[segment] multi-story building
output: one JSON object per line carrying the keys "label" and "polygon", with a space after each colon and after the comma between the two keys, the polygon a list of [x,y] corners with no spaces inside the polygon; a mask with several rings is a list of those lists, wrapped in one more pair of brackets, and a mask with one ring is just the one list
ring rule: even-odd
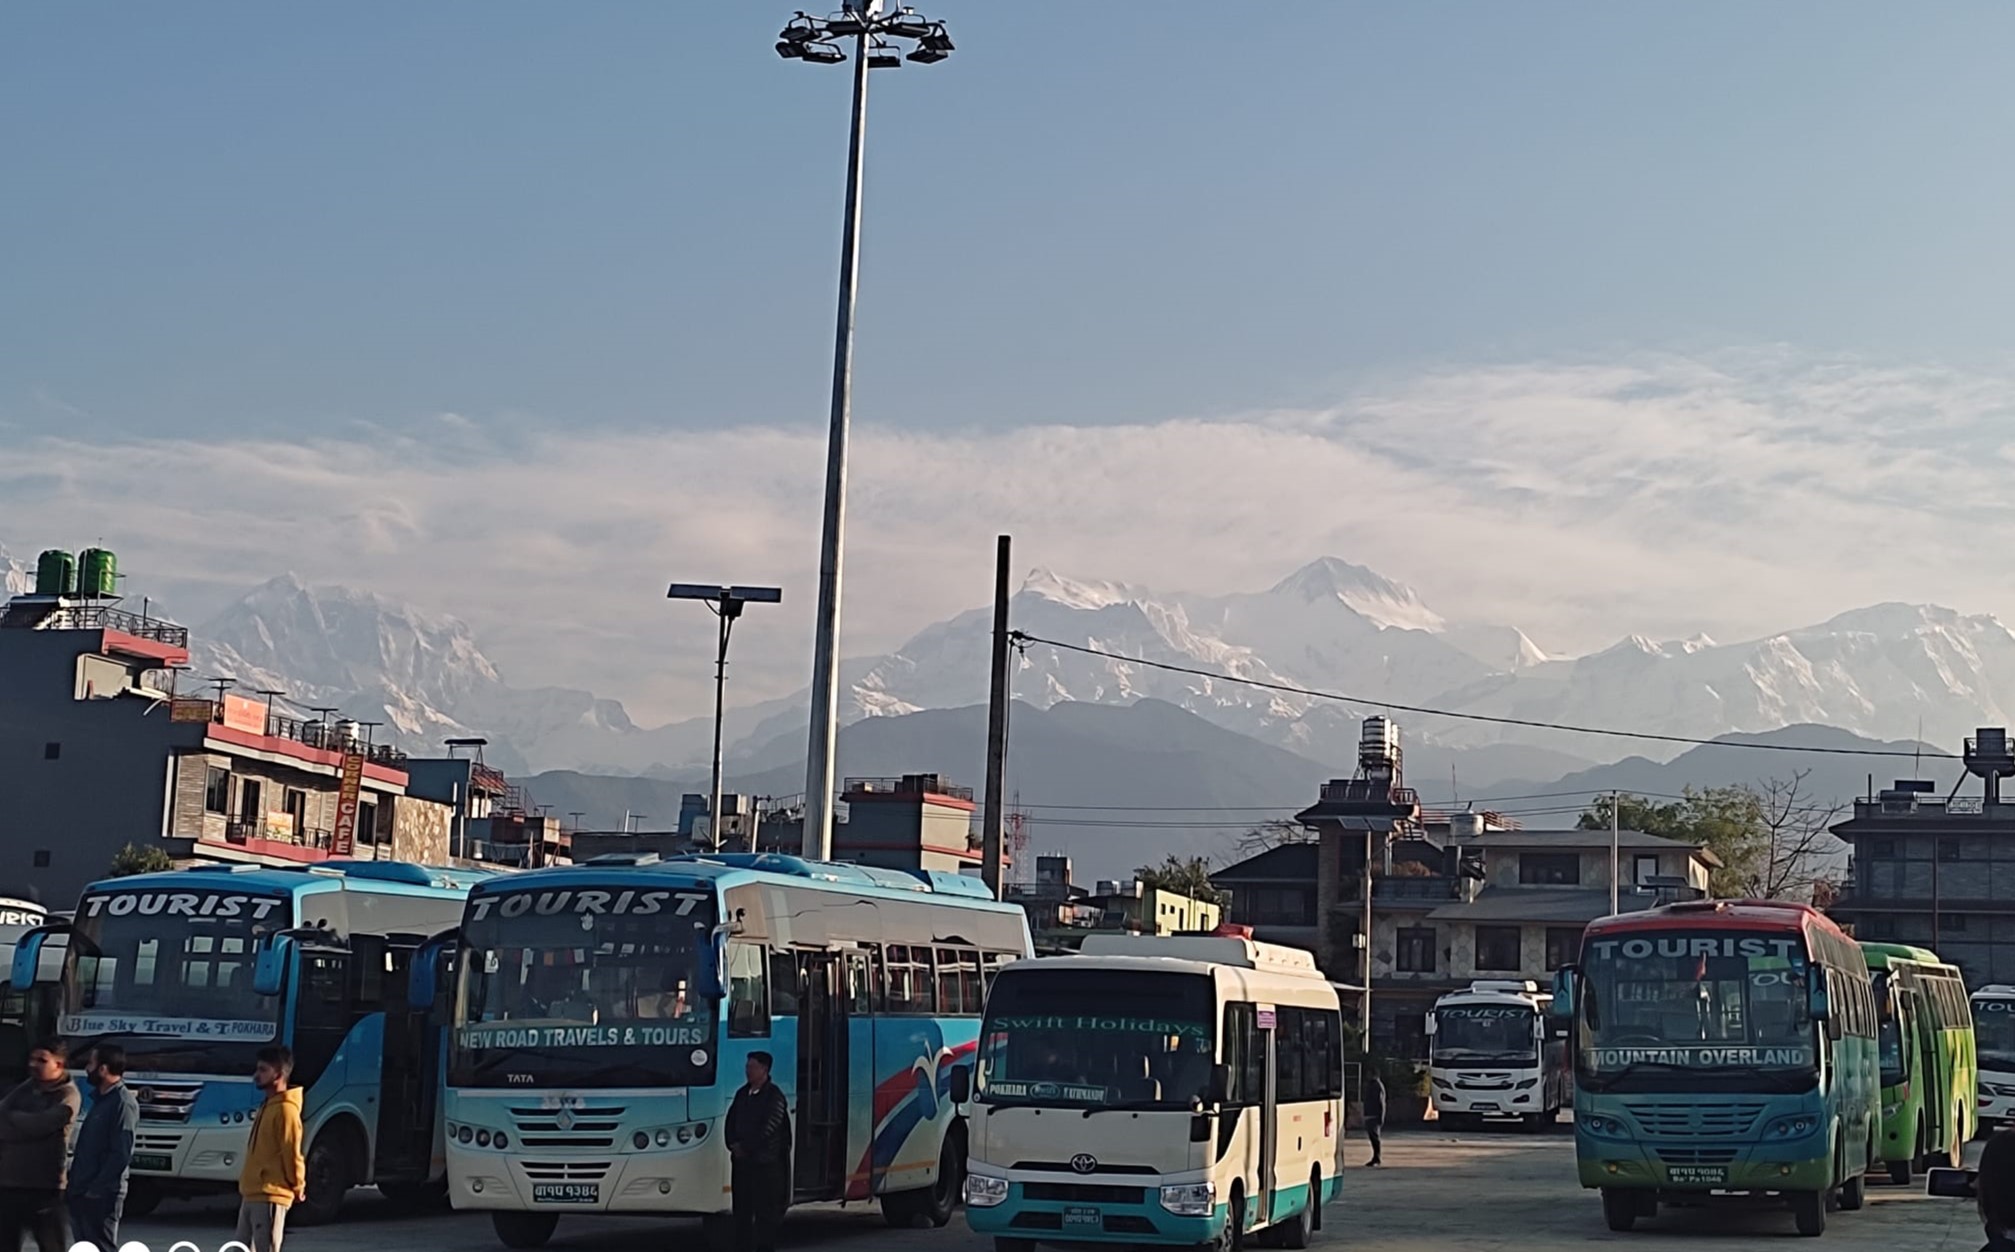
{"label": "multi-story building", "polygon": [[[571,858],[571,836],[555,817],[544,812],[523,788],[483,762],[480,751],[487,741],[477,738],[449,740],[450,756],[441,758],[408,758],[403,765],[409,774],[408,793],[449,806],[452,815],[447,851],[451,860],[532,868],[562,863]],[[472,755],[460,756],[459,749],[469,749]]]}
{"label": "multi-story building", "polygon": [[1965,773],[1982,780],[1977,794],[1960,794],[1960,786],[1925,780],[1898,780],[1893,787],[1854,802],[1851,818],[1831,828],[1850,847],[1850,877],[1830,913],[1863,939],[1914,944],[1932,949],[1964,971],[1969,986],[2015,983],[2015,804],[2001,798],[2001,779],[2015,775],[2015,746],[2003,728],[1983,728],[1964,743],[1962,757]]}
{"label": "multi-story building", "polygon": [[[1554,968],[1573,959],[1584,926],[1611,910],[1611,834],[1603,830],[1527,831],[1489,813],[1425,813],[1404,783],[1396,729],[1379,717],[1366,720],[1357,778],[1330,781],[1298,819],[1313,838],[1281,845],[1213,874],[1211,881],[1231,894],[1228,920],[1253,926],[1257,938],[1311,948],[1333,980],[1356,985],[1370,979],[1372,1046],[1402,1056],[1424,1055],[1424,1018],[1437,996],[1481,978],[1546,980]],[[1720,863],[1709,849],[1633,831],[1616,834],[1618,909],[1706,895],[1710,871]]]}
{"label": "multi-story building", "polygon": [[110,599],[55,595],[15,596],[0,615],[0,878],[35,883],[51,907],[62,907],[88,882],[105,876],[126,844],[158,847],[177,860],[237,861],[274,865],[313,863],[330,857],[345,756],[364,758],[352,855],[438,863],[446,859],[451,810],[409,794],[403,753],[367,742],[353,722],[304,722],[275,714],[266,702],[222,691],[201,699],[175,695],[172,671],[188,663],[188,631],[173,623],[124,611]]}

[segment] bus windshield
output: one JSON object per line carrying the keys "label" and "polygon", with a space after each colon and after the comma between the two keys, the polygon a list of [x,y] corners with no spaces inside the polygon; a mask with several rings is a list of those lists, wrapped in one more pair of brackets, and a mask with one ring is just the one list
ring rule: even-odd
{"label": "bus windshield", "polygon": [[1972,1003],[1979,1064],[1982,1069],[2005,1073],[2015,1073],[2015,1000],[1979,1000]]}
{"label": "bus windshield", "polygon": [[1880,1009],[1878,1033],[1880,1081],[1885,1088],[1901,1085],[1907,1078],[1904,1013],[1912,1012],[1909,993],[1898,987],[1893,1009],[1890,998],[1891,974],[1885,970],[1873,973],[1873,996]]}
{"label": "bus windshield", "polygon": [[162,1037],[200,1044],[255,1044],[273,1040],[278,1034],[279,996],[258,996],[252,988],[257,936],[291,924],[287,897],[211,891],[116,891],[85,896],[76,914],[63,981],[59,1030],[76,1044],[118,1035],[129,1051],[150,1055],[164,1049]]}
{"label": "bus windshield", "polygon": [[1432,1040],[1431,1060],[1434,1065],[1447,1066],[1467,1065],[1533,1067],[1538,1064],[1537,1013],[1530,1005],[1459,1004],[1435,1008],[1435,1033]]}
{"label": "bus windshield", "polygon": [[1806,979],[1808,960],[1801,937],[1794,933],[1719,933],[1691,929],[1591,939],[1585,954],[1586,987],[1579,1016],[1577,1081],[1592,1090],[1802,1090],[1817,1082],[1817,1031],[1807,1014]]}
{"label": "bus windshield", "polygon": [[715,1004],[700,994],[700,961],[711,958],[714,909],[709,894],[613,888],[489,895],[474,902],[465,925],[449,1082],[462,1086],[533,1086],[708,1085],[714,1081]]}
{"label": "bus windshield", "polygon": [[1191,1108],[1206,1099],[1216,1043],[1212,981],[1203,974],[1107,969],[1043,969],[1039,966],[1004,970],[988,997],[976,1075],[978,1100],[993,1105],[1034,1105],[1088,1108],[1122,1104],[1130,1108]]}

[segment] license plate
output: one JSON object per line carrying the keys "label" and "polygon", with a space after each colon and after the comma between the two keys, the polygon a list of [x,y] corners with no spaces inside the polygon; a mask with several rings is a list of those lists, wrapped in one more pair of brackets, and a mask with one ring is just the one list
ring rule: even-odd
{"label": "license plate", "polygon": [[534,1183],[532,1190],[533,1203],[554,1204],[594,1204],[599,1202],[599,1185],[594,1183]]}
{"label": "license plate", "polygon": [[141,1170],[172,1171],[172,1158],[167,1154],[135,1153],[130,1160],[132,1168]]}
{"label": "license plate", "polygon": [[1499,1104],[1495,1102],[1480,1102],[1472,1105],[1473,1110],[1480,1113],[1495,1113],[1500,1111]]}
{"label": "license plate", "polygon": [[1720,1185],[1726,1183],[1728,1171],[1724,1166],[1667,1166],[1668,1181],[1675,1184],[1702,1185]]}
{"label": "license plate", "polygon": [[1095,1207],[1074,1206],[1065,1208],[1063,1215],[1063,1225],[1067,1228],[1102,1228],[1102,1217],[1101,1210]]}

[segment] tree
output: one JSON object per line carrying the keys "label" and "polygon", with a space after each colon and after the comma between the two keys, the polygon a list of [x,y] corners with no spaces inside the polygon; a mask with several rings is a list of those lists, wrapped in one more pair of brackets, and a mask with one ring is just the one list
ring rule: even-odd
{"label": "tree", "polygon": [[1210,865],[1204,857],[1182,857],[1171,853],[1160,866],[1143,866],[1136,870],[1136,877],[1146,887],[1170,891],[1212,904],[1223,904],[1224,895],[1210,880]]}
{"label": "tree", "polygon": [[173,859],[163,848],[153,844],[141,844],[129,842],[114,857],[108,871],[110,877],[120,877],[138,874],[172,870],[176,867]]}
{"label": "tree", "polygon": [[1837,842],[1828,830],[1841,807],[1817,802],[1806,787],[1807,771],[1799,771],[1787,779],[1772,778],[1753,785],[1737,784],[1699,789],[1688,787],[1677,801],[1658,802],[1624,793],[1618,801],[1603,795],[1579,819],[1581,829],[1607,830],[1615,807],[1621,828],[1706,846],[1723,862],[1710,876],[1710,890],[1715,897],[1813,900]]}
{"label": "tree", "polygon": [[1232,855],[1235,860],[1244,860],[1278,847],[1294,844],[1315,842],[1318,838],[1315,831],[1289,819],[1271,819],[1236,837],[1232,843]]}

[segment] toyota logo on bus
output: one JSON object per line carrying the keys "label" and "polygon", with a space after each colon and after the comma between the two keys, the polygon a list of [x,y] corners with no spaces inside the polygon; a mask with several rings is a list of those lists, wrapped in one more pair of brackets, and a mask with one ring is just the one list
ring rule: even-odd
{"label": "toyota logo on bus", "polygon": [[1088,1153],[1080,1153],[1073,1156],[1069,1163],[1072,1170],[1080,1174],[1090,1174],[1098,1168],[1098,1161],[1094,1156]]}

